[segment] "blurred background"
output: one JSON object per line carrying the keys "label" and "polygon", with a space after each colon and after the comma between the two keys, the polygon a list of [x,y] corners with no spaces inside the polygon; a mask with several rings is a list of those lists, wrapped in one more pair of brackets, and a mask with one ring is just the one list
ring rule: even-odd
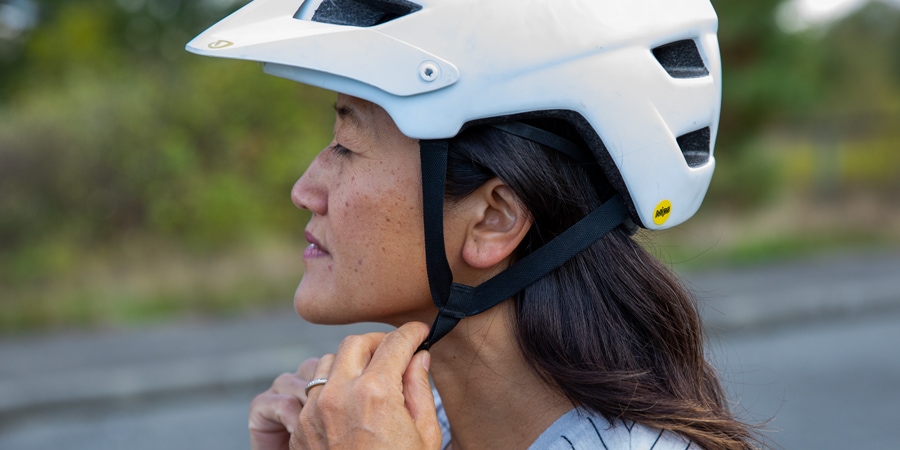
{"label": "blurred background", "polygon": [[[246,2],[230,0],[0,0],[0,347],[34,355],[27,345],[83,338],[96,347],[95,336],[164,336],[178,324],[228,324],[220,333],[234,337],[236,325],[276,313],[292,320],[281,328],[265,325],[271,332],[298,326],[289,302],[301,274],[305,215],[291,205],[288,190],[314,156],[330,140],[333,94],[263,74],[257,64],[197,57],[183,51],[188,39]],[[720,17],[720,40],[724,69],[724,104],[716,151],[718,166],[708,197],[698,216],[683,227],[644,237],[651,250],[678,270],[699,279],[722,280],[737,272],[779,274],[783,265],[830,274],[829,258],[875,261],[884,270],[900,249],[900,0],[713,0]],[[0,421],[30,411],[27,399],[0,412]],[[15,391],[13,371],[0,372],[0,396]],[[876,269],[836,270],[835,274],[870,274]],[[829,308],[828,321],[853,309]],[[780,404],[754,415],[763,419],[776,414]],[[878,304],[879,315],[898,302]],[[900,374],[890,371],[887,379],[900,382]],[[754,279],[751,285],[767,285],[767,279]],[[741,333],[736,349],[750,339]],[[243,433],[243,415],[235,426]]]}
{"label": "blurred background", "polygon": [[[66,1],[0,0],[0,306],[0,332],[13,332],[62,327],[122,326],[186,315],[233,315],[269,302],[285,302],[299,276],[304,216],[290,204],[289,189],[314,155],[329,141],[332,94],[266,75],[253,63],[200,58],[183,51],[186,41],[243,3],[226,0],[96,0]],[[738,263],[850,246],[878,246],[900,242],[900,39],[899,3],[849,1],[829,14],[804,3],[769,0],[715,1],[721,19],[720,36],[724,66],[724,104],[716,154],[719,164],[708,199],[697,218],[684,227],[652,238],[674,263],[700,264]]]}

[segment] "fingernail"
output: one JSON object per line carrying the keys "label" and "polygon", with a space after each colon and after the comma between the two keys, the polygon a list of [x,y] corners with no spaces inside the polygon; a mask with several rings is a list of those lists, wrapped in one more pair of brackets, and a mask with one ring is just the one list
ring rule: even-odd
{"label": "fingernail", "polygon": [[427,351],[423,351],[422,359],[422,363],[424,370],[425,368],[426,373],[429,372],[430,368],[430,353]]}

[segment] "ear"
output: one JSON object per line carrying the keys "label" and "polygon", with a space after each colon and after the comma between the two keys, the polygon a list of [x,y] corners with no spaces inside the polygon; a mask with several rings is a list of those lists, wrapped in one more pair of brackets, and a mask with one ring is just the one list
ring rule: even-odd
{"label": "ear", "polygon": [[495,266],[510,257],[530,229],[532,223],[530,215],[514,193],[507,185],[497,178],[493,178],[480,187],[467,198],[467,212],[469,217],[465,240],[462,249],[462,258],[469,265],[478,269],[485,269]]}

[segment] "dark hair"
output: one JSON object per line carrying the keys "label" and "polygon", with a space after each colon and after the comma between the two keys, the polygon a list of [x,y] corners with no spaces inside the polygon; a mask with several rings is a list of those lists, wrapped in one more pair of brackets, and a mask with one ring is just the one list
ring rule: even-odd
{"label": "dark hair", "polygon": [[[701,325],[692,296],[680,283],[675,275],[632,239],[628,230],[621,226],[554,271],[515,296],[515,325],[519,349],[534,372],[575,404],[596,412],[611,422],[619,419],[677,432],[705,448],[751,448],[756,441],[750,427],[736,420],[729,410],[716,374],[704,357]],[[513,257],[519,260],[568,228],[599,205],[614,192],[606,182],[597,182],[597,167],[579,165],[562,154],[488,126],[470,127],[451,140],[447,176],[446,199],[449,203],[463,198],[494,176],[506,182],[532,216],[533,225]],[[557,120],[540,126],[564,132],[571,141],[580,138]]]}

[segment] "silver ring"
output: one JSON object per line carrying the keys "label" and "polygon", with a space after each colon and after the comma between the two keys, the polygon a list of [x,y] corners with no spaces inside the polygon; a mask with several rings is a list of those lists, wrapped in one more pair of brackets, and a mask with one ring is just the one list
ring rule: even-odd
{"label": "silver ring", "polygon": [[305,388],[305,394],[308,396],[310,389],[317,386],[323,385],[327,382],[327,378],[316,378],[318,379],[314,379],[307,384]]}

